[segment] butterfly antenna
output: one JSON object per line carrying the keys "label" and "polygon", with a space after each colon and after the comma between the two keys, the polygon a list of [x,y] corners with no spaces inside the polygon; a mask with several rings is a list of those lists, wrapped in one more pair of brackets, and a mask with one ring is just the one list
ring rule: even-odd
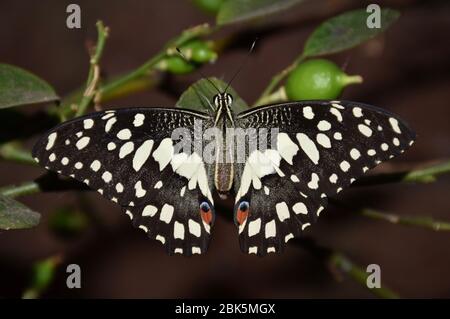
{"label": "butterfly antenna", "polygon": [[236,71],[228,83],[223,93],[225,93],[230,86],[233,81],[237,76],[243,68],[245,65],[253,50],[258,39],[256,38],[253,42],[246,56],[241,62],[241,63]]}
{"label": "butterfly antenna", "polygon": [[[202,77],[206,79],[216,90],[220,95],[221,91],[217,86],[216,86],[212,80],[205,76],[205,75],[199,68],[198,70]],[[176,50],[181,57],[188,63],[192,63],[181,51],[177,46],[176,49]]]}

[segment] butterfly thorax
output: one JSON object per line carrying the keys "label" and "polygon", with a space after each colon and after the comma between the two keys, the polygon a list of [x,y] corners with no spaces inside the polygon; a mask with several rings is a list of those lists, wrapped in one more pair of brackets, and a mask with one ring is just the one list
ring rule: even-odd
{"label": "butterfly thorax", "polygon": [[215,96],[213,100],[216,108],[214,123],[215,127],[221,131],[221,138],[217,143],[214,179],[214,183],[216,188],[219,193],[225,193],[229,192],[233,184],[233,180],[234,172],[232,143],[230,141],[227,137],[227,128],[234,128],[234,116],[231,109],[232,97],[229,93],[220,93]]}

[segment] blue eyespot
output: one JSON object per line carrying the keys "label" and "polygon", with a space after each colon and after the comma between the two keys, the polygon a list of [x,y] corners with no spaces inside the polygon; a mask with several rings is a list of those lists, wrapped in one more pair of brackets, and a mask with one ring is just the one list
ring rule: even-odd
{"label": "blue eyespot", "polygon": [[209,203],[205,201],[200,204],[200,209],[204,212],[206,213],[210,211],[211,208],[210,207]]}
{"label": "blue eyespot", "polygon": [[247,201],[242,201],[239,206],[239,210],[242,212],[246,212],[249,208],[249,202]]}

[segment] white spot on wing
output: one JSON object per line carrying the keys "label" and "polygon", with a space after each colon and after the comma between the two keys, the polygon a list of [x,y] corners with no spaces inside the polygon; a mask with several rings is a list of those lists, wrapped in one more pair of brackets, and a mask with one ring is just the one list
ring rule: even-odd
{"label": "white spot on wing", "polygon": [[353,115],[358,118],[363,116],[362,111],[362,109],[358,107],[354,107],[352,110]]}
{"label": "white spot on wing", "polygon": [[333,173],[329,178],[329,181],[334,184],[337,182],[338,177],[337,175]]}
{"label": "white spot on wing", "polygon": [[97,172],[101,167],[101,165],[100,161],[96,160],[95,160],[91,163],[90,168],[95,172]]}
{"label": "white spot on wing", "polygon": [[395,132],[399,134],[401,134],[401,131],[399,127],[399,123],[398,123],[397,119],[396,119],[392,117],[390,117],[389,120],[389,122],[391,126],[394,131]]}
{"label": "white spot on wing", "polygon": [[149,157],[154,143],[153,140],[147,140],[137,149],[133,158],[133,167],[136,172],[138,172],[142,167]]}
{"label": "white spot on wing", "polygon": [[153,153],[153,157],[159,164],[160,171],[162,171],[170,162],[172,158],[174,150],[173,145],[171,138],[164,138],[160,143],[158,147]]}
{"label": "white spot on wing", "polygon": [[321,120],[318,124],[317,126],[319,130],[324,131],[330,130],[331,129],[331,125],[328,121],[324,120]]}
{"label": "white spot on wing", "polygon": [[126,156],[133,152],[134,148],[134,143],[131,141],[129,141],[127,142],[121,146],[119,153],[119,158],[122,159]]}
{"label": "white spot on wing", "polygon": [[360,154],[359,150],[358,150],[355,148],[353,148],[352,150],[351,148],[350,155],[353,160],[358,160],[356,159],[360,158],[361,154]]}
{"label": "white spot on wing", "polygon": [[160,216],[160,220],[166,223],[167,224],[169,224],[172,219],[174,210],[174,208],[173,206],[165,203],[161,210]]}
{"label": "white spot on wing", "polygon": [[159,241],[163,244],[165,244],[165,237],[161,236],[162,235],[157,235],[155,239]]}
{"label": "white spot on wing", "polygon": [[276,206],[275,205],[277,215],[281,222],[285,221],[284,220],[289,218],[290,216],[289,210],[287,205],[286,202],[282,201],[284,202],[277,203]]}
{"label": "white spot on wing", "polygon": [[309,106],[307,106],[303,108],[303,115],[306,119],[310,119],[310,120],[314,118],[314,114],[311,107]]}
{"label": "white spot on wing", "polygon": [[294,212],[297,214],[308,214],[308,210],[305,204],[301,202],[298,202],[292,207]]}
{"label": "white spot on wing", "polygon": [[83,137],[76,142],[76,148],[77,146],[78,150],[80,150],[84,148],[89,144],[90,140],[90,138],[85,136],[86,137]]}
{"label": "white spot on wing", "polygon": [[317,189],[318,187],[319,177],[316,173],[312,173],[311,175],[311,179],[309,183],[308,182],[308,187],[312,189]]}
{"label": "white spot on wing", "polygon": [[91,129],[94,125],[94,121],[91,119],[86,119],[83,121],[83,125],[84,129]]}
{"label": "white spot on wing", "polygon": [[184,225],[176,221],[175,220],[174,227],[174,238],[176,239],[180,239],[184,240],[185,230]]}
{"label": "white spot on wing", "polygon": [[135,187],[135,193],[136,197],[140,198],[144,196],[145,196],[146,192],[147,191],[142,188],[142,184],[141,181],[139,181],[135,184],[134,189]]}
{"label": "white spot on wing", "polygon": [[339,122],[342,122],[343,120],[343,118],[341,112],[336,108],[332,108],[334,107],[330,108],[330,112],[336,117]]}
{"label": "white spot on wing", "polygon": [[108,119],[105,125],[105,132],[109,132],[112,127],[117,121],[116,117],[111,117],[113,118]]}
{"label": "white spot on wing", "polygon": [[275,237],[276,235],[276,224],[274,218],[273,220],[267,223],[266,222],[265,229],[265,238]]}
{"label": "white spot on wing", "polygon": [[161,180],[157,182],[154,187],[155,189],[159,189],[163,186],[163,182]]}
{"label": "white spot on wing", "polygon": [[259,233],[261,228],[261,218],[257,218],[259,219],[254,220],[250,222],[249,221],[248,229],[248,233],[249,237],[251,237]]}
{"label": "white spot on wing", "polygon": [[117,137],[122,140],[126,140],[130,139],[132,135],[130,130],[128,129],[124,129],[120,130],[117,134]]}
{"label": "white spot on wing", "polygon": [[134,125],[136,127],[142,126],[144,122],[145,117],[144,114],[139,113],[134,116],[133,126]]}
{"label": "white spot on wing", "polygon": [[305,153],[311,160],[313,163],[317,165],[319,160],[319,153],[317,148],[315,144],[306,134],[302,133],[298,133],[296,136],[300,145],[300,146]]}
{"label": "white spot on wing", "polygon": [[57,133],[55,132],[51,133],[48,137],[48,141],[46,146],[46,150],[50,150],[54,145],[55,141],[57,137]]}
{"label": "white spot on wing", "polygon": [[122,193],[124,189],[123,185],[121,183],[117,183],[115,187],[117,192],[120,193]]}
{"label": "white spot on wing", "polygon": [[318,133],[316,137],[318,143],[325,148],[331,148],[331,142],[327,135],[326,135],[323,133]]}
{"label": "white spot on wing", "polygon": [[192,234],[197,237],[200,237],[201,233],[201,229],[200,224],[195,221],[191,219],[189,219],[188,224],[189,232]]}
{"label": "white spot on wing", "polygon": [[107,149],[110,151],[114,150],[115,148],[116,150],[116,144],[113,142],[109,142],[107,145]]}
{"label": "white spot on wing", "polygon": [[347,172],[349,170],[350,166],[350,164],[346,161],[345,160],[340,163],[340,167],[342,171]]}
{"label": "white spot on wing", "polygon": [[370,137],[372,135],[372,131],[369,127],[364,124],[359,124],[358,126],[358,130],[364,135],[367,137]]}
{"label": "white spot on wing", "polygon": [[291,139],[288,134],[284,133],[279,133],[277,136],[277,149],[281,157],[287,162],[291,165],[293,164],[293,158],[297,153],[299,149],[299,148],[296,143],[294,143]]}
{"label": "white spot on wing", "polygon": [[285,239],[285,243],[287,243],[289,240],[294,238],[294,235],[292,233],[288,233],[290,234],[286,235],[284,241]]}
{"label": "white spot on wing", "polygon": [[142,212],[142,216],[144,217],[148,216],[152,217],[156,214],[158,210],[157,207],[156,207],[152,205],[146,205],[143,210]]}
{"label": "white spot on wing", "polygon": [[112,179],[112,175],[109,171],[105,171],[102,175],[102,179],[106,182],[104,183],[109,183]]}

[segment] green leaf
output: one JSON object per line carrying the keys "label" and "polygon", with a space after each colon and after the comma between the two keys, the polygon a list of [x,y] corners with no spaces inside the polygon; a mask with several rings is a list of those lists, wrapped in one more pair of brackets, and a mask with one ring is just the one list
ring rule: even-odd
{"label": "green leaf", "polygon": [[358,10],[350,11],[330,19],[321,24],[310,36],[307,40],[304,47],[303,56],[308,57],[322,55],[339,52],[356,46],[372,38],[388,29],[392,23],[396,21],[399,16],[399,12],[391,9],[381,9],[381,23],[380,28],[367,28],[367,19],[372,13],[367,13],[365,9]]}
{"label": "green leaf", "polygon": [[244,21],[265,16],[271,14],[284,10],[303,1],[304,0],[230,0],[222,4],[216,19],[217,24],[221,25]]}
{"label": "green leaf", "polygon": [[33,211],[24,205],[17,201],[11,198],[6,196],[0,195],[0,229],[6,230],[13,229],[19,229],[30,228],[38,225],[40,218],[40,214]]}
{"label": "green leaf", "polygon": [[[207,113],[212,110],[208,103],[212,105],[214,95],[218,94],[217,90],[212,85],[207,79],[201,79],[192,85],[184,92],[176,103],[176,107],[199,111]],[[239,113],[249,108],[245,101],[241,99],[233,88],[229,87],[226,91],[233,96],[233,102],[231,108],[235,113]],[[228,84],[216,78],[209,78],[220,91],[223,91]]]}
{"label": "green leaf", "polygon": [[22,105],[55,101],[59,99],[54,90],[48,83],[27,71],[12,65],[0,64],[0,109]]}

